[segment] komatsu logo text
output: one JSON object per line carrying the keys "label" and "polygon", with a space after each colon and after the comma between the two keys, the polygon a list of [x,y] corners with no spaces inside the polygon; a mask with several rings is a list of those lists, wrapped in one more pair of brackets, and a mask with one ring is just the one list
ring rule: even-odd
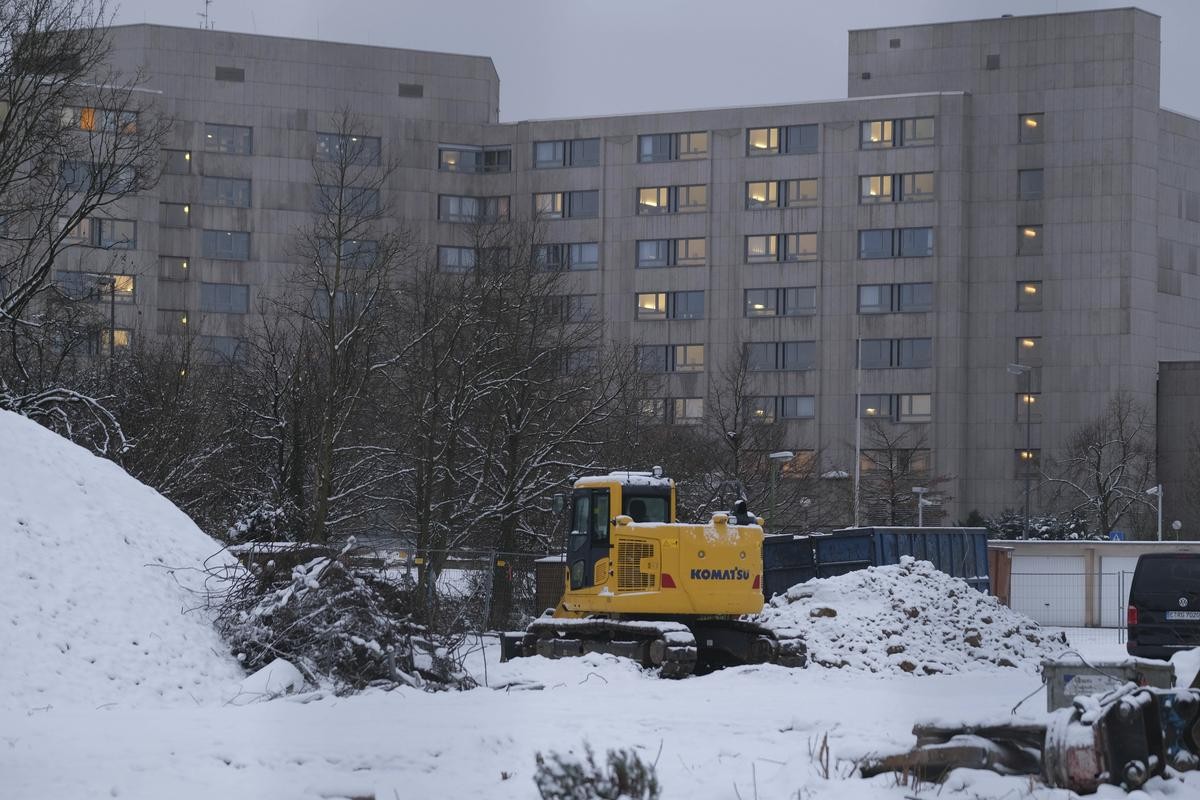
{"label": "komatsu logo text", "polygon": [[751,577],[747,571],[735,568],[729,569],[692,569],[690,576],[692,580],[747,580]]}

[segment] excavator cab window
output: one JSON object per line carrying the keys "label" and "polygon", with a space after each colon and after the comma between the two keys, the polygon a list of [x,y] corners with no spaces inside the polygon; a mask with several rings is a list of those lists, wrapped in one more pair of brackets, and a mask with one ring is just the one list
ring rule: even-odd
{"label": "excavator cab window", "polygon": [[580,489],[573,493],[572,529],[568,542],[568,561],[570,568],[570,583],[572,590],[592,586],[596,561],[609,556],[609,530],[610,504],[608,489]]}
{"label": "excavator cab window", "polygon": [[624,513],[630,517],[636,523],[640,522],[663,523],[669,522],[669,496],[654,496],[632,495],[626,494],[623,499],[625,508]]}

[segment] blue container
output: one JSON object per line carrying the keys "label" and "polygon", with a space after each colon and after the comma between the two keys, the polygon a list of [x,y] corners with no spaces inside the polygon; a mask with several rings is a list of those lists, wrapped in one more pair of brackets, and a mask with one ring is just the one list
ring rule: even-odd
{"label": "blue container", "polygon": [[812,535],[765,535],[763,545],[763,559],[764,563],[763,586],[764,597],[768,599],[777,594],[783,593],[792,586],[809,580],[817,576]]}
{"label": "blue container", "polygon": [[764,538],[764,597],[769,598],[814,577],[831,577],[867,567],[897,564],[902,556],[909,555],[932,563],[940,571],[965,580],[973,587],[984,593],[990,592],[986,530],[982,528],[873,528],[843,529],[832,533],[797,536],[769,536]]}

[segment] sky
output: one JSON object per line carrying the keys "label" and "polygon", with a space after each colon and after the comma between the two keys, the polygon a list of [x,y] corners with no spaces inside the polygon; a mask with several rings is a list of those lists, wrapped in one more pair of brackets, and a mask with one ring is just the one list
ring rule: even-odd
{"label": "sky", "polygon": [[[335,0],[212,0],[208,8],[214,29],[491,56],[501,79],[500,120],[509,121],[834,99],[846,96],[848,29],[1128,6],[1132,1],[1075,0],[707,0]],[[1161,105],[1200,118],[1200,96],[1192,76],[1200,74],[1200,50],[1193,41],[1200,26],[1200,3],[1193,0],[1138,0],[1137,6],[1162,16]],[[205,0],[123,0],[114,17],[117,24],[142,22],[199,27]]]}

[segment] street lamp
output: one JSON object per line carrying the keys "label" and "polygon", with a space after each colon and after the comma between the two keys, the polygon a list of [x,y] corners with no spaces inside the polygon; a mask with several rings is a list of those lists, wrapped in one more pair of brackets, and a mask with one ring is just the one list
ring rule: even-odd
{"label": "street lamp", "polygon": [[1025,485],[1024,490],[1025,499],[1024,510],[1023,539],[1029,539],[1030,497],[1031,463],[1027,463],[1032,460],[1031,437],[1031,408],[1032,404],[1031,385],[1032,366],[1016,363],[1009,363],[1005,369],[1014,376],[1025,375],[1025,392],[1022,399],[1026,409],[1025,417],[1026,439],[1024,454],[1026,461],[1024,468]]}
{"label": "street lamp", "polygon": [[924,496],[929,490],[927,487],[915,486],[910,490],[917,495],[918,519],[918,528],[923,527],[923,509],[928,503]]}
{"label": "street lamp", "polygon": [[776,506],[776,484],[781,463],[792,460],[795,457],[793,451],[777,451],[769,454],[767,458],[771,461],[770,478],[770,503],[772,524],[775,524]]}
{"label": "street lamp", "polygon": [[1156,496],[1157,500],[1157,540],[1161,542],[1162,540],[1163,524],[1162,526],[1163,518],[1163,489],[1162,484],[1158,484],[1146,491],[1146,494]]}

